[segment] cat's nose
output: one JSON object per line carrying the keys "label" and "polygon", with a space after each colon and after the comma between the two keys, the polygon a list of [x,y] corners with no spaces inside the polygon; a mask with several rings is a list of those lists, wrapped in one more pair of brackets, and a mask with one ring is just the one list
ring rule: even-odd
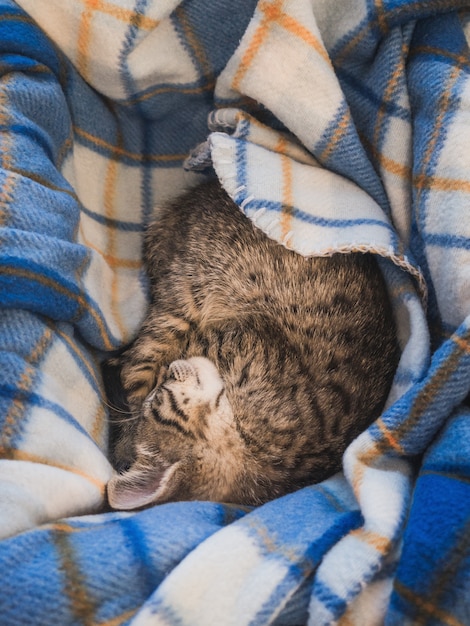
{"label": "cat's nose", "polygon": [[174,361],[169,365],[168,370],[168,376],[176,380],[176,381],[183,382],[190,378],[197,378],[197,374],[196,369],[193,364],[186,360],[179,359]]}

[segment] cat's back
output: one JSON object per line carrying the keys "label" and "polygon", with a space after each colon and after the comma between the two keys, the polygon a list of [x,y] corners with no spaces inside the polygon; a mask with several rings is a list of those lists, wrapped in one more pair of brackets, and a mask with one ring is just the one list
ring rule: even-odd
{"label": "cat's back", "polygon": [[193,298],[198,308],[207,312],[203,316],[205,320],[267,316],[277,320],[285,328],[308,332],[310,328],[331,324],[332,320],[343,318],[345,324],[362,326],[361,331],[377,316],[379,325],[386,307],[384,326],[390,323],[390,307],[383,279],[373,254],[336,254],[326,258],[313,257],[307,258],[281,245],[261,232],[230,198],[218,182],[209,182],[198,187],[165,208],[148,232],[146,242],[146,255],[147,265],[154,286],[168,294],[168,290]]}
{"label": "cat's back", "polygon": [[[146,263],[152,284],[157,289],[165,283],[165,277],[184,294],[190,291],[182,289],[184,282],[191,283],[191,292],[209,298],[212,310],[217,310],[216,300],[229,311],[242,313],[276,309],[277,305],[282,303],[284,308],[286,294],[294,302],[309,299],[309,295],[320,288],[329,264],[320,259],[306,258],[284,247],[261,232],[231,199],[218,182],[212,181],[197,187],[162,209],[147,232],[145,250]],[[318,277],[322,277],[321,283],[316,284]]]}
{"label": "cat's back", "polygon": [[233,264],[233,261],[241,256],[245,261],[247,253],[260,260],[267,252],[261,235],[223,189],[218,181],[209,181],[198,186],[179,197],[175,201],[160,208],[154,221],[147,230],[145,241],[145,256],[149,271],[157,265],[166,265],[177,259],[179,263],[204,266],[206,271],[224,271]]}

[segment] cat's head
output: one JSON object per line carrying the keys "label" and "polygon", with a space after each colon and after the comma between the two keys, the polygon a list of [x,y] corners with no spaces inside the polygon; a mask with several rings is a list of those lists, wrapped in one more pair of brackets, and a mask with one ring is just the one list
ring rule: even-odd
{"label": "cat's head", "polygon": [[263,474],[256,471],[256,461],[250,457],[245,443],[238,430],[224,384],[214,364],[206,357],[194,357],[186,360],[178,360],[171,363],[161,380],[145,400],[142,406],[140,418],[135,428],[133,462],[127,470],[121,473],[116,472],[108,484],[108,501],[114,509],[133,509],[156,503],[177,500],[208,499],[229,502],[256,503],[266,498]]}

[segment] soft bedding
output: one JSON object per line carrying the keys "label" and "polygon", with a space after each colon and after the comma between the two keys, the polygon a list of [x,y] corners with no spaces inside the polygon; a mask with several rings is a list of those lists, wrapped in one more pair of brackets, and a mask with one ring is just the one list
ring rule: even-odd
{"label": "soft bedding", "polygon": [[[0,624],[5,625],[286,625],[466,625],[470,623],[470,239],[470,3],[456,0],[183,0],[0,0],[0,568]],[[106,484],[113,472],[107,457],[108,416],[100,370],[101,361],[133,339],[145,312],[148,291],[141,261],[142,232],[160,205],[209,175],[216,175],[239,206],[266,235],[306,256],[369,250],[379,257],[395,311],[402,356],[383,415],[346,450],[343,473],[255,509],[210,502],[169,503],[129,514],[106,510]]]}

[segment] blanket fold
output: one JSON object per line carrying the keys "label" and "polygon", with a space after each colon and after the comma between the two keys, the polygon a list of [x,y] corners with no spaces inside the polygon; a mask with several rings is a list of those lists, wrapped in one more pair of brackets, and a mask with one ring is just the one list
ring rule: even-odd
{"label": "blanket fold", "polygon": [[[70,624],[206,625],[449,624],[470,624],[469,468],[470,316],[470,163],[467,152],[470,141],[470,8],[465,0],[367,2],[363,0],[213,0],[99,0],[0,0],[0,563],[7,574],[0,590],[0,622],[6,626]],[[125,514],[105,511],[105,488],[112,471],[107,456],[107,411],[100,370],[101,360],[133,339],[146,312],[147,288],[141,257],[142,234],[160,205],[209,176],[216,176],[243,212],[269,237],[302,255],[327,255],[357,251],[376,253],[392,300],[402,355],[383,415],[353,442],[344,455],[343,473],[255,509],[213,503],[181,502]]]}

